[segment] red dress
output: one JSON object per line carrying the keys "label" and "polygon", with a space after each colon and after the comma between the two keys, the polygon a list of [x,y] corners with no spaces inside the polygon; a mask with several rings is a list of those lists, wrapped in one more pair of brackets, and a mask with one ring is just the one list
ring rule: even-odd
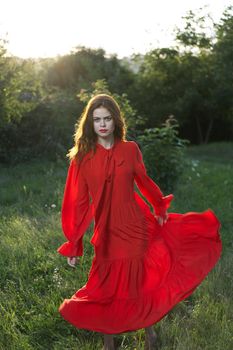
{"label": "red dress", "polygon": [[134,141],[123,141],[116,139],[113,148],[107,149],[97,143],[97,151],[92,159],[91,152],[86,154],[80,166],[73,160],[70,164],[67,177],[62,206],[62,229],[68,240],[58,250],[63,256],[81,256],[83,252],[83,235],[94,218],[94,233],[91,239],[95,254],[86,284],[69,299],[65,299],[58,310],[65,319],[76,327],[109,334],[131,331],[149,326],[157,322],[179,302],[190,295],[215,265],[220,256],[222,247],[219,233],[220,223],[214,213],[209,209],[200,213],[194,212],[180,213],[169,213],[167,222],[162,227],[158,224],[148,204],[136,192],[134,186],[135,181],[141,193],[151,204],[155,214],[163,215],[170,205],[173,195],[164,196],[158,187],[147,174],[140,149]]}

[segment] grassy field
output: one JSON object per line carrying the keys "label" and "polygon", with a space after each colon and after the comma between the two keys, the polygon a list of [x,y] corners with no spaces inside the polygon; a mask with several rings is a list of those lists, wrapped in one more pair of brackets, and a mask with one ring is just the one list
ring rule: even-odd
{"label": "grassy field", "polygon": [[[56,253],[56,249],[64,240],[60,223],[60,209],[67,169],[66,163],[59,160],[53,163],[38,159],[26,164],[21,164],[10,168],[1,165],[0,176],[0,235],[1,239],[0,254],[0,350],[52,350],[101,349],[103,342],[102,337],[99,333],[76,329],[63,320],[58,313],[58,307],[64,298],[70,296],[85,283],[93,256],[92,246],[89,242],[92,232],[88,232],[84,237],[85,253],[75,270],[68,266],[65,259]],[[174,193],[175,199],[170,210],[175,212],[202,211],[208,208],[214,209],[222,224],[221,233],[223,241],[223,252],[221,260],[191,297],[179,304],[155,326],[159,336],[160,350],[233,350],[233,283],[232,279],[233,259],[232,249],[233,227],[233,168],[232,164],[233,154],[233,143],[221,143],[192,147],[187,150],[187,166]],[[133,332],[120,334],[115,336],[119,349],[144,349],[144,329]]]}

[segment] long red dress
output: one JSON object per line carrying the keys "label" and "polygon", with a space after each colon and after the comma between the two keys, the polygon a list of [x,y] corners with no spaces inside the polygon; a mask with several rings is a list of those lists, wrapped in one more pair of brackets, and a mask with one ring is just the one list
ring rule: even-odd
{"label": "long red dress", "polygon": [[62,229],[68,240],[58,250],[63,256],[83,256],[83,235],[94,218],[94,233],[91,239],[95,254],[86,284],[69,299],[65,299],[58,310],[65,319],[76,327],[109,334],[131,331],[149,326],[157,322],[179,302],[190,295],[212,269],[220,257],[222,247],[219,234],[220,222],[210,209],[200,213],[194,212],[180,213],[169,213],[167,222],[162,226],[158,224],[148,204],[136,193],[134,185],[135,181],[141,193],[151,204],[155,214],[163,215],[170,205],[173,195],[164,196],[158,187],[147,174],[140,149],[134,141],[123,141],[115,138],[114,146],[108,150],[98,143],[96,154],[92,158],[90,152],[85,156],[80,166],[74,160],[70,163],[65,188],[62,206]]}

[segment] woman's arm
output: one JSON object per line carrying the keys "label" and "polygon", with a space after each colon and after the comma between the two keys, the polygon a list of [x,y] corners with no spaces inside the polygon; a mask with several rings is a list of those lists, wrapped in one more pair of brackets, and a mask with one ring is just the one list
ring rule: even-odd
{"label": "woman's arm", "polygon": [[137,185],[139,189],[142,194],[151,204],[153,208],[155,215],[165,220],[167,216],[166,212],[170,205],[171,200],[174,198],[173,194],[168,195],[164,196],[158,185],[147,175],[146,169],[143,161],[143,157],[141,152],[136,142],[133,142],[134,146],[134,152],[133,156],[134,162],[134,178]]}
{"label": "woman's arm", "polygon": [[68,257],[83,256],[83,236],[85,232],[90,224],[92,217],[92,213],[91,209],[89,193],[87,184],[83,175],[81,166],[77,164],[76,160],[72,160],[69,167],[65,186],[63,199],[61,213],[61,219],[62,229],[66,238],[69,240],[59,247],[57,251],[61,254]]}

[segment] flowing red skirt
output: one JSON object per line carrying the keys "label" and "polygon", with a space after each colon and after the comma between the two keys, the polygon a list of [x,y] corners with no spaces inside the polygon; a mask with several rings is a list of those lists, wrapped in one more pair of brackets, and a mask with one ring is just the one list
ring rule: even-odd
{"label": "flowing red skirt", "polygon": [[[213,268],[220,257],[222,246],[219,234],[220,222],[211,209],[200,213],[190,212],[184,214],[170,213],[166,224],[160,227],[157,222],[145,204],[139,200],[139,205],[145,216],[143,221],[137,221],[134,205],[130,205],[116,215],[122,215],[123,227],[110,227],[103,244],[95,249],[95,254],[89,274],[87,283],[69,299],[65,299],[59,309],[61,316],[76,327],[109,334],[113,334],[131,331],[146,327],[156,323],[164,316],[178,303],[189,296]],[[132,211],[132,218],[128,219]],[[127,216],[124,221],[123,215]]]}

